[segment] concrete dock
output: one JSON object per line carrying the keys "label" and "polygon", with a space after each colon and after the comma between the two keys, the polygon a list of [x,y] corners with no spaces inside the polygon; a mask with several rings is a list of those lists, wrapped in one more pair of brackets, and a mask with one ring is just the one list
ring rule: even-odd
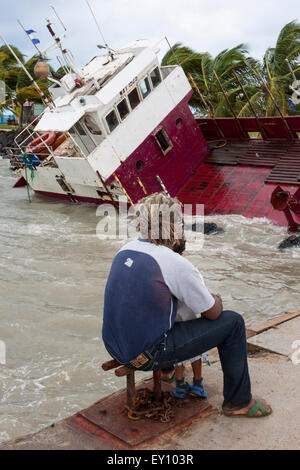
{"label": "concrete dock", "polygon": [[[249,364],[253,396],[267,399],[273,409],[273,413],[270,417],[249,419],[245,418],[228,418],[221,414],[222,394],[222,371],[216,349],[208,353],[213,363],[213,367],[204,367],[203,375],[206,389],[209,397],[208,401],[199,401],[197,413],[190,412],[190,416],[183,417],[182,411],[173,424],[166,424],[150,438],[129,440],[122,436],[117,437],[115,432],[109,432],[107,420],[98,418],[97,424],[84,419],[90,410],[99,409],[100,415],[106,400],[113,400],[116,404],[119,400],[124,400],[125,394],[121,392],[101,400],[88,409],[32,435],[26,436],[0,444],[0,450],[24,449],[86,449],[113,450],[148,449],[181,450],[214,450],[221,449],[241,450],[272,449],[277,450],[300,449],[300,311],[290,312],[258,325],[248,330]],[[127,419],[127,428],[134,425]],[[135,423],[135,433],[139,433],[138,427]],[[191,408],[187,402],[187,411]],[[160,424],[155,422],[154,428]]]}

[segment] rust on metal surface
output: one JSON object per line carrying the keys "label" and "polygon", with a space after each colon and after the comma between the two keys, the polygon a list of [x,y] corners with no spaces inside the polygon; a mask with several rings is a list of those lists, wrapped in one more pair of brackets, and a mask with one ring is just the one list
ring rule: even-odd
{"label": "rust on metal surface", "polygon": [[148,193],[144,185],[139,177],[136,178],[138,183],[141,187],[143,191],[146,196],[148,195]]}
{"label": "rust on metal surface", "polygon": [[136,395],[135,382],[135,374],[133,370],[131,370],[130,373],[128,373],[126,377],[127,389],[127,403],[129,407],[132,407],[133,406]]}
{"label": "rust on metal surface", "polygon": [[85,436],[87,439],[98,443],[92,448],[97,449],[99,445],[102,450],[129,450],[130,448],[125,442],[121,441],[117,438],[108,432],[102,429],[98,426],[90,422],[83,417],[78,413],[70,417],[65,420],[66,428],[71,430],[71,432],[76,432],[80,436]]}
{"label": "rust on metal surface", "polygon": [[119,178],[115,172],[113,175],[115,179],[121,188],[124,194],[127,198],[134,209],[135,206],[133,202],[125,188]]}
{"label": "rust on metal surface", "polygon": [[102,368],[104,371],[108,371],[116,368],[122,365],[119,361],[115,360],[110,360],[112,361],[108,361],[102,364]]}
{"label": "rust on metal surface", "polygon": [[300,139],[295,139],[292,141],[282,140],[274,141],[259,139],[252,139],[245,142],[238,141],[228,142],[228,144],[219,148],[211,148],[211,153],[204,162],[223,165],[239,165],[259,167],[270,167],[270,172],[265,179],[265,183],[274,183],[300,186]]}
{"label": "rust on metal surface", "polygon": [[300,185],[300,147],[298,147],[298,154],[287,154],[280,159],[278,163],[273,169],[267,178],[265,182],[272,183],[278,183],[285,184]]}
{"label": "rust on metal surface", "polygon": [[[208,401],[190,397],[180,401],[181,406],[175,408],[174,418],[167,422],[161,422],[145,418],[138,421],[131,421],[123,412],[126,401],[126,390],[124,390],[101,400],[89,408],[80,412],[69,421],[69,425],[80,427],[84,433],[86,427],[110,434],[113,438],[117,438],[124,444],[134,447],[153,439],[173,429],[183,428],[195,419],[208,416],[212,413],[216,414],[218,411],[212,408]],[[153,379],[143,381],[137,388],[139,390],[153,386]],[[170,385],[164,383],[162,386],[163,392],[167,392],[171,393],[173,389]],[[92,428],[88,423],[93,424]]]}
{"label": "rust on metal surface", "polygon": [[126,366],[123,366],[119,367],[119,368],[115,370],[115,375],[118,377],[124,377],[131,373],[133,371]]}
{"label": "rust on metal surface", "polygon": [[300,213],[300,208],[299,195],[300,191],[299,188],[293,196],[292,196],[289,191],[285,191],[278,185],[273,192],[271,196],[271,204],[274,210],[283,212],[286,218],[288,224],[288,228],[290,232],[296,233],[300,232],[300,225],[294,219],[292,212],[296,214]]}
{"label": "rust on metal surface", "polygon": [[177,406],[181,407],[181,402],[175,399],[173,395],[169,392],[161,392],[159,399],[156,399],[154,392],[146,388],[139,390],[134,399],[132,406],[125,406],[123,411],[130,420],[138,421],[146,418],[164,423],[172,421],[175,415],[175,409]]}
{"label": "rust on metal surface", "polygon": [[96,169],[96,174],[97,174],[99,179],[105,190],[107,194],[110,198],[112,202],[115,202],[112,195],[104,181],[104,180],[101,175],[99,171],[97,170]]}
{"label": "rust on metal surface", "polygon": [[161,398],[162,393],[161,382],[161,371],[155,371],[153,372],[154,390],[154,397],[156,401],[159,401]]}
{"label": "rust on metal surface", "polygon": [[211,149],[212,151],[208,158],[206,159],[206,163],[222,164],[229,165],[238,165],[240,159],[245,153],[250,145],[249,142],[231,142],[226,145],[220,148],[215,148],[217,147]]}
{"label": "rust on metal surface", "polygon": [[[112,360],[102,364],[103,370],[108,371],[116,368],[115,373],[116,377],[126,377],[127,389],[127,404],[130,411],[135,405],[137,399],[136,395],[135,382],[135,372],[131,369],[126,366],[121,364],[118,360]],[[161,371],[153,371],[153,387],[154,385],[153,393],[155,401],[159,401],[162,395],[161,382]]]}

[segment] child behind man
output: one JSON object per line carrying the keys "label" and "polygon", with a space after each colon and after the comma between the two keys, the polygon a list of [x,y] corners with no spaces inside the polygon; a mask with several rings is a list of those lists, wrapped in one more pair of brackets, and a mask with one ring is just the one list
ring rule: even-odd
{"label": "child behind man", "polygon": [[[207,398],[207,393],[203,387],[202,368],[202,362],[206,362],[209,366],[210,363],[206,355],[202,355],[189,360],[182,363],[175,364],[175,369],[176,389],[174,393],[174,397],[181,399],[185,398],[188,394],[194,396],[194,397]],[[189,365],[187,364],[191,364],[193,372],[193,383],[192,385],[186,382],[185,383],[184,373],[185,365]]]}
{"label": "child behind man", "polygon": [[[173,395],[177,398],[183,399],[189,394],[196,397],[207,398],[207,393],[203,387],[202,368],[202,362],[205,362],[210,365],[208,358],[205,354],[181,363],[175,364],[175,369],[176,389]],[[185,305],[179,303],[175,322],[179,322],[193,320],[195,319],[195,314],[184,306]],[[191,363],[193,372],[193,385],[186,383],[184,377],[184,366]],[[181,240],[179,246],[177,243],[172,250],[179,254],[183,255],[186,245],[185,240]]]}

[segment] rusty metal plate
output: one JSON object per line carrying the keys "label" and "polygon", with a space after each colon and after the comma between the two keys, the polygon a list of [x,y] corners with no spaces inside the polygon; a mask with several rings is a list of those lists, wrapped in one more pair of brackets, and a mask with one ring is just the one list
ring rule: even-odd
{"label": "rusty metal plate", "polygon": [[[184,406],[175,409],[175,416],[170,422],[166,423],[157,422],[146,418],[139,421],[131,421],[122,411],[126,402],[126,390],[122,391],[105,398],[96,403],[88,409],[81,411],[78,415],[94,425],[100,430],[104,431],[128,445],[133,447],[159,436],[175,427],[183,428],[194,419],[198,419],[203,415],[207,416],[213,409],[208,401],[190,397],[184,400]],[[141,383],[136,390],[147,387],[151,389],[153,386],[152,378]],[[162,384],[163,391],[170,391],[174,389],[169,384]]]}

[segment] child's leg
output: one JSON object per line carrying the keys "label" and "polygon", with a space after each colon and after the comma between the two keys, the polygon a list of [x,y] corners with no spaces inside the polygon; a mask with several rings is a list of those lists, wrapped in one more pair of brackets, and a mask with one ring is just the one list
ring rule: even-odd
{"label": "child's leg", "polygon": [[202,361],[201,359],[197,359],[197,360],[192,362],[192,367],[194,375],[193,384],[190,389],[190,395],[202,398],[207,398],[207,394],[205,390],[202,385],[203,380],[202,379]]}
{"label": "child's leg", "polygon": [[184,377],[184,364],[175,366],[176,387],[176,388],[173,394],[176,398],[183,399],[188,395],[190,388],[189,384],[185,382]]}
{"label": "child's leg", "polygon": [[192,363],[192,367],[194,376],[194,381],[201,381],[202,377],[202,360],[200,359]]}
{"label": "child's leg", "polygon": [[183,381],[184,379],[183,374],[184,370],[184,366],[182,365],[178,366],[176,366],[175,369],[175,377],[177,381]]}

